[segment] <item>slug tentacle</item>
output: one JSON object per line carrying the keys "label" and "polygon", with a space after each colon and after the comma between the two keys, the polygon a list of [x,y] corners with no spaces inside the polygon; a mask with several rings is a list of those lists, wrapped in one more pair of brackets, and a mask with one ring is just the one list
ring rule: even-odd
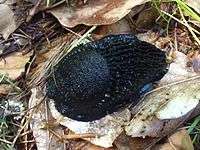
{"label": "slug tentacle", "polygon": [[143,87],[148,84],[159,80],[164,76],[167,71],[167,66],[165,52],[162,51],[149,43],[138,40],[134,35],[128,34],[121,34],[119,35],[111,35],[97,41],[91,42],[84,45],[82,44],[75,48],[54,67],[54,74],[51,74],[47,81],[46,90],[48,98],[54,99],[57,110],[63,115],[76,120],[83,121],[91,121],[99,119],[103,117],[109,113],[113,113],[119,109],[124,107],[131,103],[134,105],[137,104],[139,98]]}

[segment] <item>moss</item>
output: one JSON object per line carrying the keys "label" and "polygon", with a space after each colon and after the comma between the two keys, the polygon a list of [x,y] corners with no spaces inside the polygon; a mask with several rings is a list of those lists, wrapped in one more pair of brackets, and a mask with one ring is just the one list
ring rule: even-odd
{"label": "moss", "polygon": [[47,96],[55,101],[55,106],[61,114],[70,118],[81,121],[91,121],[99,119],[109,113],[109,114],[116,111],[120,108],[124,107],[131,103],[134,105],[137,104],[141,92],[139,91],[147,84],[160,80],[167,71],[166,57],[164,52],[150,44],[139,40],[134,35],[126,34],[122,34],[120,35],[111,35],[97,41],[92,42],[76,47],[55,66],[54,71],[47,80]]}

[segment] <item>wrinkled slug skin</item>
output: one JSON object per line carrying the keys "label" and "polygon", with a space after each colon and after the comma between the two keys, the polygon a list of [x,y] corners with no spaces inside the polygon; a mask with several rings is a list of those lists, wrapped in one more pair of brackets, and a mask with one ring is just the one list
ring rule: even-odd
{"label": "wrinkled slug skin", "polygon": [[47,80],[46,89],[46,93],[49,98],[54,99],[57,110],[63,115],[72,119],[80,121],[91,121],[99,119],[106,115],[114,112],[132,103],[133,105],[137,104],[140,95],[140,91],[144,85],[160,80],[164,76],[167,71],[167,66],[165,52],[162,51],[149,43],[138,40],[134,35],[128,34],[121,34],[119,35],[111,35],[97,41],[91,42],[84,45],[80,45],[74,49],[67,55],[54,67],[52,72]]}

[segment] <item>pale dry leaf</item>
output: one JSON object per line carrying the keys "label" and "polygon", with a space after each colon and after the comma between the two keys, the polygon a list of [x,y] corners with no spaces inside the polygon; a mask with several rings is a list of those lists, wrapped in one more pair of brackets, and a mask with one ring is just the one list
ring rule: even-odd
{"label": "pale dry leaf", "polygon": [[135,1],[131,0],[114,0],[110,1],[106,0],[97,0],[93,1],[88,1],[85,5],[75,8],[68,8],[64,5],[58,7],[51,10],[50,11],[60,22],[63,26],[68,27],[73,27],[79,24],[92,25],[102,25],[111,24],[116,22],[121,19],[129,13],[133,7],[143,4],[149,1],[150,0],[139,0]]}
{"label": "pale dry leaf", "polygon": [[[171,122],[170,128],[171,127],[175,128],[179,125],[176,123],[173,124],[173,121],[177,121],[180,119],[182,119],[178,122],[184,121],[183,120],[187,119],[187,115],[191,113],[192,111],[196,106],[196,101],[199,101],[200,97],[200,76],[198,77],[194,77],[189,79],[184,82],[175,83],[170,85],[164,86],[156,91],[144,97],[144,100],[138,109],[139,109],[139,111],[134,117],[131,121],[129,125],[125,128],[127,134],[132,136],[135,137],[141,137],[150,136],[157,137],[162,136],[161,132],[164,132],[164,130],[168,130],[166,126],[167,123]],[[170,112],[166,107],[168,107],[169,103],[169,102],[174,101],[174,103],[176,102],[176,104],[174,108],[179,107],[179,103],[180,101],[177,102],[178,97],[183,100],[183,103],[187,103],[191,100],[195,99],[195,106],[191,107],[191,109],[178,109],[176,113],[178,113],[178,115],[174,113],[174,111]],[[181,116],[180,112],[182,112]],[[165,112],[162,111],[165,110]]]}
{"label": "pale dry leaf", "polygon": [[13,33],[26,19],[28,13],[27,13],[31,6],[27,3],[23,1],[9,0],[3,0],[0,4],[0,11],[1,9],[0,17],[0,35],[1,33],[3,37],[6,41],[8,39],[9,35]]}
{"label": "pale dry leaf", "polygon": [[127,109],[114,113],[111,115],[107,115],[107,116],[95,121],[89,122],[84,122],[73,120],[67,117],[65,117],[58,112],[55,107],[54,101],[49,99],[49,107],[52,114],[54,118],[56,118],[58,122],[62,125],[67,127],[74,132],[78,134],[92,133],[92,134],[96,135],[96,138],[89,138],[85,139],[96,145],[107,148],[110,147],[112,147],[112,144],[117,137],[118,136],[122,133],[123,129],[123,127],[130,119],[130,111]]}
{"label": "pale dry leaf", "polygon": [[0,11],[1,9],[0,18],[0,35],[1,33],[6,40],[10,34],[14,32],[17,27],[15,20],[15,17],[13,12],[10,7],[6,4],[0,4]]}
{"label": "pale dry leaf", "polygon": [[[48,114],[48,119],[46,114],[48,110],[46,109],[45,104],[44,96],[39,89],[34,88],[33,90],[32,88],[32,94],[29,100],[29,109],[33,111],[30,113],[33,113],[30,124],[30,126],[33,132],[33,135],[35,139],[37,147],[38,150],[55,150],[53,149],[59,150],[63,150],[64,148],[64,144],[60,142],[58,142],[58,139],[50,133],[49,133],[47,129],[43,129],[45,123],[52,118],[50,114]],[[54,132],[60,133],[61,136],[62,134],[62,129],[61,129],[58,127],[54,129],[56,131]],[[36,110],[36,111],[34,110],[35,108]],[[42,103],[40,102],[43,101]],[[38,105],[39,104],[41,105]]]}
{"label": "pale dry leaf", "polygon": [[14,52],[16,53],[12,53],[12,55],[10,55],[0,60],[0,74],[7,75],[10,79],[14,80],[18,78],[21,74],[21,73],[25,71],[25,67],[26,63],[28,63],[30,59],[30,57],[32,54],[32,52],[26,53],[28,54],[23,55],[22,52]]}
{"label": "pale dry leaf", "polygon": [[90,143],[89,143],[82,148],[80,149],[83,150],[116,150],[113,148],[105,148],[94,145]]}
{"label": "pale dry leaf", "polygon": [[188,133],[186,130],[182,129],[183,130],[177,131],[177,132],[173,134],[169,137],[167,142],[163,144],[158,144],[153,147],[152,150],[175,150],[173,149],[180,150],[194,150],[194,148],[192,142]]}

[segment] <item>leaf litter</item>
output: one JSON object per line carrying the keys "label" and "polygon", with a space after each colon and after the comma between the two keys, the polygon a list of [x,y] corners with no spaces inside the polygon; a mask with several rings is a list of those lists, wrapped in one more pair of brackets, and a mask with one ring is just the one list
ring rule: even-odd
{"label": "leaf litter", "polygon": [[[12,143],[14,146],[18,138],[25,142],[24,147],[34,147],[34,141],[36,140],[37,149],[46,149],[50,147],[54,148],[77,149],[102,149],[95,144],[104,147],[109,147],[114,145],[113,149],[123,149],[123,144],[122,140],[129,145],[126,149],[131,149],[136,146],[147,145],[143,148],[151,147],[161,138],[172,133],[178,126],[182,126],[185,121],[189,120],[192,112],[199,112],[198,102],[199,98],[196,93],[199,93],[199,78],[197,76],[199,62],[198,59],[198,54],[193,55],[192,57],[188,58],[182,53],[176,51],[185,48],[186,50],[181,52],[187,53],[191,48],[198,49],[198,46],[191,46],[192,42],[190,43],[184,41],[184,36],[189,37],[189,35],[182,35],[182,42],[179,35],[175,35],[175,41],[174,38],[174,34],[171,34],[167,37],[161,37],[162,33],[157,34],[155,31],[137,35],[140,37],[147,40],[168,52],[172,54],[171,63],[168,74],[157,84],[157,89],[146,95],[141,103],[135,108],[131,108],[107,116],[94,123],[82,123],[66,118],[56,116],[57,114],[52,110],[53,106],[50,102],[48,111],[48,103],[42,99],[46,99],[40,86],[44,87],[43,81],[43,74],[51,63],[52,62],[56,63],[55,58],[59,57],[63,54],[63,50],[66,50],[66,46],[69,47],[69,43],[83,35],[88,28],[83,25],[84,30],[80,31],[80,27],[76,27],[72,29],[67,29],[69,36],[58,38],[57,33],[56,35],[58,42],[53,46],[48,39],[49,35],[45,36],[44,40],[36,49],[38,54],[38,49],[40,49],[39,54],[35,55],[31,65],[30,64],[27,70],[27,63],[32,55],[24,55],[19,52],[12,53],[4,58],[8,61],[7,69],[2,69],[3,73],[8,75],[12,80],[16,80],[24,70],[27,77],[29,86],[32,90],[31,100],[29,102],[29,107],[27,115],[21,119],[21,128],[18,132]],[[131,33],[134,27],[130,25],[131,20],[128,19],[128,22],[124,21],[122,25],[118,26],[114,24],[107,26],[108,33],[104,31],[105,26],[99,26],[104,29],[97,33],[89,35],[89,39],[93,36],[97,37],[114,33]],[[127,10],[120,6],[125,10],[113,20],[104,23],[93,20],[95,22],[90,24],[109,24],[118,21],[131,11]],[[17,64],[13,65],[12,58],[18,59],[14,54],[19,54],[19,61],[21,70],[12,72]],[[178,105],[183,105],[182,109],[177,110],[172,115],[170,109]],[[30,140],[30,134],[26,134],[29,130],[29,122],[33,132],[34,140]],[[188,99],[192,99],[190,107],[185,107],[185,103],[187,103]],[[71,131],[69,133],[68,129],[58,126],[58,123],[68,127]],[[117,30],[124,25],[128,26],[124,31],[123,27],[120,32]],[[74,26],[80,23],[87,24],[79,21],[77,21],[78,23],[69,22]],[[69,138],[76,138],[84,140],[73,141]],[[181,34],[187,33],[187,31],[181,29]],[[55,123],[56,127],[50,125],[51,121]],[[36,105],[38,100],[39,99],[44,101],[39,101],[40,105]],[[181,95],[185,101],[178,99]],[[127,137],[127,134],[138,138]],[[146,137],[145,139],[137,139],[140,137]],[[91,142],[95,145],[89,143],[84,141],[86,140]],[[66,27],[70,27],[67,21]],[[51,44],[49,48],[47,48],[47,44]],[[20,139],[20,135],[24,135],[24,137]],[[152,138],[148,139],[146,136],[151,136]],[[133,4],[127,7],[132,8]],[[188,93],[185,96],[182,92]],[[170,99],[164,102],[165,98]],[[75,36],[70,36],[75,32]],[[120,135],[123,139],[119,140]],[[182,87],[191,87],[187,89]],[[66,137],[62,134],[68,134]],[[1,64],[6,68],[4,63]],[[130,17],[126,15],[126,19]],[[176,29],[174,33],[178,33]],[[45,53],[41,51],[45,49]],[[188,62],[192,64],[188,66]],[[3,95],[7,95],[5,91]],[[39,93],[39,97],[35,96]],[[88,136],[91,138],[83,138]],[[8,68],[11,68],[10,73]],[[164,98],[159,98],[165,95]],[[146,141],[151,141],[150,144]],[[177,41],[178,46],[175,45]],[[75,9],[79,9],[83,6]],[[147,111],[153,111],[150,113]]]}

